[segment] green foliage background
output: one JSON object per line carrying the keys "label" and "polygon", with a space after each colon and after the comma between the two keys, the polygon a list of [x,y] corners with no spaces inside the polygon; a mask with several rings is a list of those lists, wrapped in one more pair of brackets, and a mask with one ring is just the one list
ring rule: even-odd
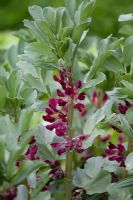
{"label": "green foliage background", "polygon": [[[98,36],[104,37],[110,34],[111,33],[116,35],[118,31],[119,25],[117,20],[119,15],[123,13],[128,13],[132,12],[133,5],[133,1],[131,0],[97,0],[96,6],[93,15],[93,22],[91,26],[91,34],[100,35]],[[64,1],[62,0],[11,0],[1,0],[0,3],[0,29],[1,31],[6,30],[12,30],[17,29],[21,27],[23,27],[23,22],[22,24],[23,19],[28,17],[29,16],[28,11],[28,6],[36,4],[36,5],[47,6],[45,5],[59,6],[63,5]],[[70,1],[72,0],[67,0]]]}

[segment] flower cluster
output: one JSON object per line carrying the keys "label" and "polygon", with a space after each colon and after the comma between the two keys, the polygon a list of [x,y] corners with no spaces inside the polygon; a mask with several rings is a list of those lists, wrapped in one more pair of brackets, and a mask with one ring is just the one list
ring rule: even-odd
{"label": "flower cluster", "polygon": [[23,160],[19,160],[17,161],[16,162],[16,166],[19,167],[22,163],[24,159],[25,160],[40,160],[40,157],[36,155],[38,150],[38,145],[37,147],[35,136],[34,136],[30,139],[29,144],[30,146],[28,148],[23,158]]}
{"label": "flower cluster", "polygon": [[57,89],[56,91],[59,98],[51,98],[49,101],[49,107],[46,108],[45,111],[47,114],[43,116],[44,121],[51,123],[46,126],[46,128],[50,131],[54,130],[55,128],[55,132],[58,137],[65,137],[67,134],[67,104],[72,100],[74,105],[74,109],[78,110],[79,112],[83,112],[85,108],[84,103],[83,105],[80,101],[84,100],[85,98],[85,94],[83,93],[79,93],[78,90],[82,86],[82,82],[79,80],[76,85],[74,88],[74,86],[70,84],[70,80],[68,78],[67,73],[65,68],[59,71],[60,77],[59,79],[56,75],[53,76],[54,80],[60,84],[62,88],[62,91],[61,89]]}
{"label": "flower cluster", "polygon": [[57,180],[63,178],[64,176],[64,174],[61,168],[61,165],[59,161],[58,160],[54,161],[49,160],[45,160],[45,164],[46,162],[51,168],[51,172],[50,170],[49,175],[51,175],[53,179]]}
{"label": "flower cluster", "polygon": [[25,155],[25,159],[32,160],[38,160],[41,158],[38,156],[36,156],[36,154],[38,150],[38,147],[35,143],[33,146],[29,147]]}
{"label": "flower cluster", "polygon": [[[60,86],[60,88],[56,90],[56,91],[58,98],[52,98],[49,100],[49,104],[47,108],[45,110],[46,114],[43,116],[43,120],[47,122],[46,128],[50,131],[55,130],[55,133],[57,137],[63,137],[62,141],[59,141],[51,143],[52,148],[56,148],[58,155],[60,155],[69,151],[74,151],[79,153],[83,152],[83,146],[82,141],[86,139],[89,135],[84,134],[76,136],[77,137],[71,137],[68,133],[68,129],[69,125],[68,114],[69,112],[68,109],[70,101],[72,104],[72,109],[74,109],[83,114],[87,112],[85,106],[82,102],[85,98],[85,93],[81,92],[78,90],[82,87],[82,83],[79,79],[76,84],[74,86],[73,81],[71,75],[71,71],[67,70],[63,67],[59,72],[59,76],[58,78],[55,74],[53,77],[54,81],[58,82]],[[49,174],[55,179],[59,179],[63,177],[64,175],[59,161],[54,161],[46,160],[45,162],[50,165],[51,169],[52,168]]]}
{"label": "flower cluster", "polygon": [[127,110],[132,106],[128,101],[125,101],[125,104],[121,104],[121,102],[118,106],[118,108],[121,114],[126,114]]}
{"label": "flower cluster", "polygon": [[68,76],[69,71],[67,72],[65,68],[62,68],[59,73],[59,79],[55,74],[53,77],[54,80],[60,84],[61,88],[56,90],[58,97],[59,98],[51,98],[49,101],[49,106],[45,109],[46,115],[43,116],[43,119],[50,123],[45,127],[50,131],[55,130],[56,136],[61,137],[65,139],[64,141],[51,144],[51,146],[58,149],[58,154],[68,151],[68,149],[73,150],[77,149],[77,150],[82,147],[82,143],[80,137],[74,138],[69,138],[67,134],[68,124],[67,120],[68,108],[67,104],[68,105],[71,100],[73,103],[73,108],[79,111],[79,112],[83,112],[85,109],[84,103],[80,103],[85,99],[85,93],[81,92],[80,94],[79,90],[82,86],[82,82],[78,79],[76,86],[73,85],[72,80],[69,79],[69,74]]}
{"label": "flower cluster", "polygon": [[73,151],[79,153],[81,153],[85,150],[81,147],[83,146],[82,141],[88,138],[88,135],[86,134],[82,134],[80,135],[79,135],[75,137],[70,140],[66,140],[58,142],[55,142],[51,144],[52,147],[57,149],[57,150],[58,155],[62,155],[61,154],[69,151]]}
{"label": "flower cluster", "polygon": [[114,160],[118,162],[121,167],[124,166],[125,166],[125,162],[126,156],[124,153],[125,151],[125,147],[121,144],[116,145],[110,142],[109,143],[108,149],[107,147],[105,150],[105,156],[108,157],[109,160],[114,161]]}

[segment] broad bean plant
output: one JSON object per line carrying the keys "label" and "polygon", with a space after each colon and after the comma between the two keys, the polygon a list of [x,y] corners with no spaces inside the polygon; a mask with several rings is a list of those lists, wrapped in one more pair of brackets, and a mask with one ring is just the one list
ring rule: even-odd
{"label": "broad bean plant", "polygon": [[96,4],[95,0],[83,0],[80,5],[76,0],[66,0],[64,7],[52,8],[54,7],[46,7],[42,8],[36,5],[29,7],[29,12],[31,16],[31,20],[24,20],[24,24],[25,28],[14,32],[19,39],[18,44],[0,52],[1,57],[0,60],[0,200],[63,200],[133,200],[133,142],[133,27],[131,22],[133,19],[133,14],[122,14],[118,19],[121,27],[117,38],[111,35],[103,39],[89,34],[89,29],[91,29],[92,14]]}

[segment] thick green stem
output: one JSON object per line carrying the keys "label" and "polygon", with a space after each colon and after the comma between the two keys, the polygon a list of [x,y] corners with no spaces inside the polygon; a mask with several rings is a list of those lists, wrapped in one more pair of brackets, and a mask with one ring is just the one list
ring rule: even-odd
{"label": "thick green stem", "polygon": [[[66,200],[72,200],[72,163],[73,153],[71,152],[67,152],[66,157],[66,162],[65,177],[65,186],[66,196]],[[68,104],[68,108],[67,121],[68,127],[67,134],[70,139],[73,137],[72,125],[73,123],[73,99],[71,99]],[[70,68],[69,75],[69,82],[72,87],[73,85],[72,72],[72,68]]]}

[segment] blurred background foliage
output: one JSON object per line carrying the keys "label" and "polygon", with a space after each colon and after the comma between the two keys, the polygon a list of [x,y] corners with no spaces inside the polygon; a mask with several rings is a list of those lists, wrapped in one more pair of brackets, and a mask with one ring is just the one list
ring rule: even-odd
{"label": "blurred background foliage", "polygon": [[[118,32],[119,27],[118,20],[119,15],[123,13],[128,13],[132,12],[133,6],[133,0],[97,0],[97,1],[93,15],[93,22],[91,26],[91,29],[90,34],[95,35],[97,35],[101,37],[105,37],[110,34],[116,35]],[[0,31],[15,30],[19,28],[23,27],[23,19],[28,18],[29,18],[28,9],[28,7],[35,4],[43,7],[52,5],[53,6],[62,6],[64,2],[63,0],[24,0],[20,1],[16,0],[0,0]],[[83,0],[79,0],[77,1],[81,1]],[[67,0],[70,1],[72,0]]]}

